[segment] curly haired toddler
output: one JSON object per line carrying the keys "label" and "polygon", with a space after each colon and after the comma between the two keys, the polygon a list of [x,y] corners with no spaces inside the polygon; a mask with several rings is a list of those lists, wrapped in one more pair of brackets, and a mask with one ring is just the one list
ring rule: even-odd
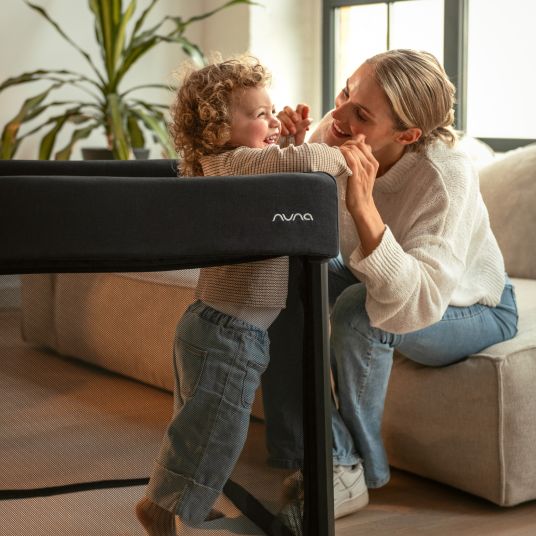
{"label": "curly haired toddler", "polygon": [[[286,303],[288,278],[288,257],[280,257],[263,261],[201,269],[196,292],[197,301],[190,306],[178,323],[174,347],[175,380],[173,417],[169,425],[144,498],[137,505],[138,518],[150,535],[173,536],[185,525],[198,525],[206,519],[236,463],[245,442],[254,395],[269,361],[269,342],[267,330]],[[187,176],[224,176],[296,172],[324,171],[336,176],[350,173],[340,150],[321,144],[279,147],[280,125],[267,89],[270,74],[254,57],[245,57],[213,63],[203,68],[186,72],[172,109],[171,133],[180,156],[180,173]],[[304,119],[301,126],[303,131],[310,120]]]}

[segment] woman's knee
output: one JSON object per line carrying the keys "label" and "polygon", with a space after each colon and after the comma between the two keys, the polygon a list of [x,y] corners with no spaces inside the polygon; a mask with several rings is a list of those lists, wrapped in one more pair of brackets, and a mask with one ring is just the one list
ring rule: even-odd
{"label": "woman's knee", "polygon": [[332,330],[352,328],[351,329],[360,331],[363,330],[369,331],[370,327],[370,321],[365,307],[366,299],[366,289],[364,283],[357,283],[346,288],[340,295],[334,304],[331,316]]}

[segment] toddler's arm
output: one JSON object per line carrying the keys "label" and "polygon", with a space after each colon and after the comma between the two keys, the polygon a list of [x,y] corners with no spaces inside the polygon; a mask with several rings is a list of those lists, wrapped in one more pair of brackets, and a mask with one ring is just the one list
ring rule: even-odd
{"label": "toddler's arm", "polygon": [[240,147],[221,156],[226,159],[225,163],[229,169],[230,174],[245,175],[292,172],[314,172],[319,171],[326,172],[334,176],[345,174],[351,174],[351,170],[347,165],[344,157],[339,149],[328,145],[327,144],[303,144],[299,146],[292,145],[283,149],[275,145],[260,149]]}

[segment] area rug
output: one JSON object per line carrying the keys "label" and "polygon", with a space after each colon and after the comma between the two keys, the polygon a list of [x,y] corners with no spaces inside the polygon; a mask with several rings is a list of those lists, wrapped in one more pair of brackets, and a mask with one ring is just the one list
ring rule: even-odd
{"label": "area rug", "polygon": [[94,481],[143,478],[148,476],[172,410],[172,396],[168,393],[75,360],[64,358],[30,347],[14,336],[15,330],[6,328],[6,322],[17,322],[4,312],[0,317],[3,327],[0,342],[0,427],[2,438],[0,445],[0,461],[3,469],[0,473],[0,489],[30,489]]}
{"label": "area rug", "polygon": [[[0,311],[0,461],[2,468],[0,475],[0,516],[2,527],[11,527],[7,533],[14,536],[62,534],[91,536],[140,536],[144,534],[133,515],[133,505],[143,495],[144,486],[133,486],[134,481],[148,477],[172,410],[172,394],[76,360],[59,356],[46,350],[32,347],[21,340],[19,329],[19,316],[16,311]],[[269,468],[265,465],[264,428],[261,423],[252,423],[246,447],[232,477],[256,495],[269,510],[276,512],[280,507],[281,484],[289,472]],[[254,535],[263,533],[222,495],[216,505],[227,517],[207,523],[188,533],[194,536],[235,534]],[[14,500],[6,492],[16,493]]]}

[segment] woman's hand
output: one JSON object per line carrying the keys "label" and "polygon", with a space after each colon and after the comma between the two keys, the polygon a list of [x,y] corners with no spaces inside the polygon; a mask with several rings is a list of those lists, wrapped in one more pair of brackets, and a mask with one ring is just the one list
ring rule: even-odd
{"label": "woman's hand", "polygon": [[348,141],[341,145],[340,149],[352,173],[347,182],[346,201],[347,207],[350,213],[366,210],[374,204],[372,194],[374,184],[379,165],[372,153],[371,147],[365,143],[365,136],[360,134],[354,139]]}
{"label": "woman's hand", "polygon": [[379,164],[372,153],[371,147],[365,143],[365,135],[359,135],[354,139],[348,141],[339,147],[352,173],[348,178],[346,193],[346,202],[347,208],[353,219],[360,239],[363,251],[366,257],[379,245],[385,229],[385,225],[376,207],[372,194]]}
{"label": "woman's hand", "polygon": [[288,106],[285,106],[282,111],[277,114],[277,116],[281,123],[281,136],[294,136],[294,145],[301,145],[304,141],[306,133],[309,129],[312,120],[309,116],[309,106],[305,104],[298,104],[295,110]]}

